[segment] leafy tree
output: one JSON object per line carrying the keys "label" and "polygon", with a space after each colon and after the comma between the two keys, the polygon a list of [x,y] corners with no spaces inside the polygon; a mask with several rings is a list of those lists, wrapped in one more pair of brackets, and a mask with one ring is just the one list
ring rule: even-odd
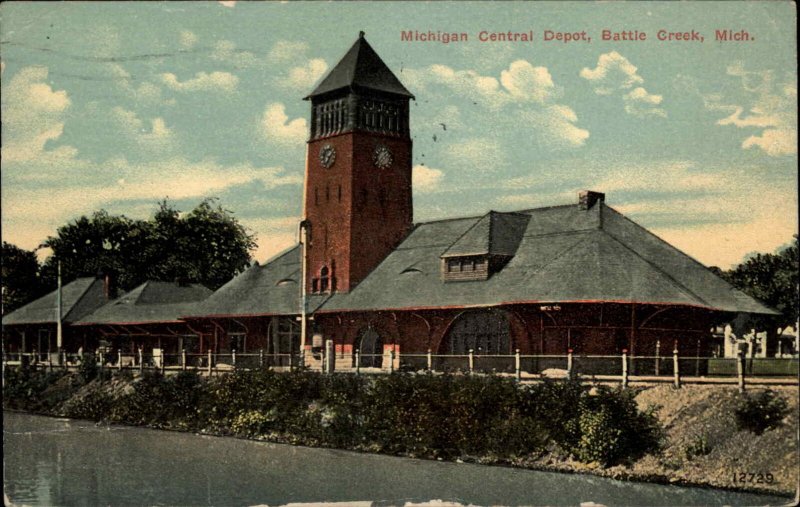
{"label": "leafy tree", "polygon": [[794,325],[797,320],[800,307],[800,297],[798,293],[798,267],[800,260],[798,253],[798,236],[795,235],[792,244],[774,254],[757,254],[722,275],[736,287],[781,312],[782,316],[779,326]]}
{"label": "leafy tree", "polygon": [[2,241],[2,314],[4,315],[42,295],[42,287],[39,276],[39,265],[35,252],[22,249],[12,244]]}
{"label": "leafy tree", "polygon": [[198,281],[211,288],[217,288],[248,266],[251,260],[250,252],[256,247],[255,238],[236,219],[231,212],[214,203],[212,199],[206,199],[184,217],[164,200],[154,217],[153,242],[155,249],[153,256],[151,278],[163,280],[189,280]]}
{"label": "leafy tree", "polygon": [[207,199],[190,212],[183,215],[165,200],[161,204],[151,220],[134,220],[123,216],[113,216],[103,210],[96,212],[89,217],[83,216],[58,229],[56,235],[47,238],[43,246],[53,249],[53,255],[47,259],[42,269],[43,279],[51,286],[55,286],[57,260],[61,260],[63,280],[70,280],[80,276],[94,276],[100,272],[111,273],[120,289],[129,290],[148,280],[198,282],[214,290],[248,266],[251,260],[250,252],[256,247],[254,236],[247,231],[229,211]]}

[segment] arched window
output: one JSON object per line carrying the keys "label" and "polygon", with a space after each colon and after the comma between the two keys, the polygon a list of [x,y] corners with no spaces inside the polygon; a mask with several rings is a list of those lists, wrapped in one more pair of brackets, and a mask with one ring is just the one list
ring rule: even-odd
{"label": "arched window", "polygon": [[320,292],[326,292],[329,287],[329,271],[327,266],[323,266],[320,271]]}
{"label": "arched window", "polygon": [[371,325],[360,333],[356,342],[356,347],[359,351],[360,356],[359,363],[360,367],[368,367],[381,368],[383,363],[383,339],[380,335]]}
{"label": "arched window", "polygon": [[477,354],[510,354],[512,350],[512,343],[508,316],[503,310],[483,310],[461,314],[451,327],[443,343],[442,350],[443,354],[463,355],[468,354],[470,349]]}

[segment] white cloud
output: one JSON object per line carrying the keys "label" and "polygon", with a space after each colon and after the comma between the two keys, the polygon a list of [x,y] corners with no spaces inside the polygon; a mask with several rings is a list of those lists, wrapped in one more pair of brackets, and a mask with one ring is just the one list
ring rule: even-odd
{"label": "white cloud", "polygon": [[310,47],[307,42],[298,42],[283,40],[278,40],[270,50],[267,56],[268,61],[275,63],[282,63],[295,61],[299,58],[303,58]]}
{"label": "white cloud", "polygon": [[322,59],[316,58],[307,61],[301,66],[292,67],[285,76],[277,78],[277,84],[282,87],[288,89],[298,89],[303,90],[308,89],[322,77],[328,69],[328,64]]}
{"label": "white cloud", "polygon": [[187,30],[182,30],[180,33],[180,43],[182,47],[186,49],[190,49],[194,47],[198,40],[197,35],[191,31]]}
{"label": "white cloud", "polygon": [[511,63],[508,70],[502,70],[500,81],[504,88],[510,93],[512,97],[522,100],[531,100],[539,103],[543,103],[555,97],[557,92],[551,76],[546,67],[535,67],[525,60],[518,60]]}
{"label": "white cloud", "polygon": [[48,76],[48,69],[44,67],[25,67],[18,72],[4,88],[2,95],[2,113],[3,135],[2,157],[4,164],[11,162],[33,160],[42,153],[47,142],[59,138],[63,132],[64,124],[63,115],[72,103],[66,91],[53,89],[46,81]]}
{"label": "white cloud", "polygon": [[[750,167],[729,167],[711,172],[690,160],[666,160],[642,164],[633,164],[615,167],[605,172],[606,177],[596,182],[593,188],[606,193],[608,202],[616,209],[704,263],[725,268],[740,261],[745,253],[753,250],[770,251],[789,240],[797,229],[796,215],[787,216],[786,209],[797,209],[797,196],[794,187],[775,185],[758,177],[759,172]],[[659,193],[659,199],[651,198],[654,192]]]}
{"label": "white cloud", "polygon": [[760,148],[769,155],[774,157],[777,156],[795,154],[797,150],[798,137],[796,128],[783,128],[779,129],[770,129],[764,130],[760,136],[751,136],[744,140],[742,144],[742,148],[747,149],[754,147]]}
{"label": "white cloud", "polygon": [[210,73],[202,72],[198,72],[193,79],[180,82],[175,74],[171,73],[164,73],[160,75],[163,83],[169,88],[176,91],[210,91],[217,90],[230,92],[235,90],[239,82],[239,78],[231,73],[215,71]]}
{"label": "white cloud", "polygon": [[155,202],[166,197],[173,199],[201,198],[214,196],[230,187],[258,181],[268,190],[286,185],[300,187],[302,183],[302,175],[294,173],[288,173],[281,167],[261,167],[246,163],[227,165],[208,159],[197,162],[181,157],[173,157],[148,163],[133,164],[124,159],[106,161],[101,164],[75,158],[63,160],[60,169],[74,178],[51,175],[49,184],[18,186],[10,193],[4,185],[2,200],[3,222],[3,238],[25,248],[34,248],[48,235],[53,234],[57,227],[76,217],[122,201],[133,200],[145,200]]}
{"label": "white cloud", "polygon": [[469,167],[471,172],[482,172],[493,171],[504,164],[505,158],[500,144],[495,140],[483,138],[473,138],[449,144],[445,149],[445,154],[452,163],[457,166]]}
{"label": "white cloud", "polygon": [[308,127],[305,118],[297,118],[290,121],[285,111],[285,106],[281,103],[269,103],[262,116],[261,123],[261,131],[266,139],[281,145],[290,146],[302,145],[308,134]]}
{"label": "white cloud", "polygon": [[[444,87],[472,101],[475,106],[490,109],[498,118],[498,123],[513,125],[514,129],[531,127],[532,136],[552,148],[572,148],[582,146],[589,137],[589,132],[577,126],[578,116],[570,106],[556,102],[561,95],[561,90],[555,84],[547,68],[534,66],[526,60],[516,60],[500,73],[500,78],[482,75],[473,70],[457,70],[445,65],[435,64],[423,69],[406,69],[404,77],[412,88],[425,91],[429,84],[433,84],[431,94]],[[473,148],[465,145],[459,148],[468,152]],[[441,110],[437,118],[445,112]]]}
{"label": "white cloud", "polygon": [[121,133],[138,143],[144,148],[162,150],[169,148],[173,140],[173,131],[167,127],[163,118],[157,117],[151,120],[149,127],[145,126],[145,122],[140,119],[135,112],[127,110],[119,106],[117,106],[111,109],[110,117],[120,128]]}
{"label": "white cloud", "polygon": [[612,51],[601,55],[598,59],[597,65],[594,69],[584,68],[580,71],[579,76],[591,82],[595,87],[595,93],[602,95],[609,95],[618,90],[624,90],[629,89],[635,85],[644,83],[643,78],[637,74],[638,69],[623,56],[616,51]]}
{"label": "white cloud", "polygon": [[637,116],[655,116],[666,117],[667,115],[663,109],[657,107],[662,101],[662,96],[648,93],[643,87],[638,87],[623,96],[623,100],[625,104],[625,111],[630,114]]}
{"label": "white cloud", "polygon": [[222,61],[234,66],[243,68],[255,66],[259,63],[258,59],[252,52],[236,49],[236,45],[232,42],[227,40],[221,40],[216,43],[213,50],[210,55],[213,60]]}
{"label": "white cloud", "polygon": [[738,128],[763,129],[759,134],[747,136],[741,144],[742,149],[759,148],[772,157],[791,155],[797,154],[797,90],[796,83],[775,84],[772,71],[754,72],[745,70],[741,63],[727,67],[727,74],[739,78],[747,99],[746,105],[729,104],[723,103],[724,97],[719,92],[702,96],[706,110],[731,112],[728,116],[718,120],[716,125],[727,126],[734,126]]}
{"label": "white cloud", "polygon": [[412,170],[412,186],[415,192],[424,193],[435,191],[437,189],[443,178],[444,174],[442,170],[431,168],[421,165],[415,165]]}
{"label": "white cloud", "polygon": [[631,63],[627,58],[615,51],[601,54],[594,69],[583,68],[578,75],[593,84],[595,93],[599,95],[612,95],[618,93],[622,94],[624,109],[628,114],[641,117],[650,116],[666,117],[667,113],[664,109],[657,107],[663,100],[663,96],[649,93],[643,86],[644,80],[638,73],[638,68]]}

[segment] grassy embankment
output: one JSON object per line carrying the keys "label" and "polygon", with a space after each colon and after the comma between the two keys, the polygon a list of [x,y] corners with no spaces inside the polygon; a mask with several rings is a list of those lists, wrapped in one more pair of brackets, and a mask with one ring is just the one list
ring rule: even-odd
{"label": "grassy embankment", "polygon": [[[284,373],[244,371],[207,379],[188,372],[164,378],[156,373],[134,378],[130,373],[113,374],[88,367],[79,373],[7,371],[3,408],[61,416],[314,446],[321,446],[389,454],[588,473],[618,478],[702,485],[789,494],[796,490],[798,465],[797,440],[797,390],[779,388],[777,397],[741,396],[732,388],[713,386],[690,386],[677,390],[666,386],[624,391],[602,387],[590,388],[577,382],[552,382],[520,387],[510,380],[494,377],[438,376],[399,374],[375,377],[344,375],[325,376],[309,372]],[[763,426],[740,427],[747,421],[767,421]]]}

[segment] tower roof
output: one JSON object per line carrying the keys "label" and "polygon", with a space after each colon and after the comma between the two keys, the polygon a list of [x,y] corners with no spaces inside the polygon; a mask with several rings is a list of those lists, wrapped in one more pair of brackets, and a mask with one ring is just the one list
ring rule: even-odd
{"label": "tower roof", "polygon": [[368,43],[364,37],[364,32],[360,32],[359,37],[345,55],[320,83],[313,92],[304,98],[306,100],[342,89],[351,89],[356,88],[372,90],[411,98],[415,97],[403,85]]}

